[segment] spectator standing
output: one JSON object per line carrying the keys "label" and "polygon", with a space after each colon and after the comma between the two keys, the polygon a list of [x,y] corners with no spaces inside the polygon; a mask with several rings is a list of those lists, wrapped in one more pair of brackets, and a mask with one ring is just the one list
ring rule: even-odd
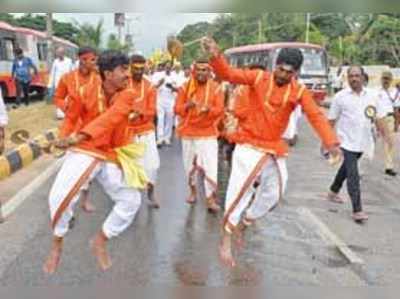
{"label": "spectator standing", "polygon": [[[71,59],[65,56],[65,49],[62,47],[58,47],[56,50],[56,58],[54,61],[50,72],[48,85],[49,95],[49,99],[53,99],[54,93],[62,76],[67,73],[73,70],[73,64]],[[56,111],[56,118],[60,119],[64,118],[64,114],[61,109],[57,108]]]}
{"label": "spectator standing", "polygon": [[29,90],[30,84],[32,80],[31,70],[34,70],[35,76],[38,75],[38,71],[31,58],[25,57],[22,49],[18,48],[15,51],[15,58],[13,62],[12,69],[12,77],[15,82],[17,91],[17,105],[21,105],[21,97],[23,93],[23,99],[26,106],[29,105]]}
{"label": "spectator standing", "polygon": [[334,202],[343,203],[343,199],[339,195],[341,189],[345,181],[347,181],[347,188],[352,204],[354,221],[361,222],[368,219],[367,213],[363,212],[361,197],[359,169],[358,161],[368,148],[372,138],[372,129],[374,120],[378,119],[378,125],[383,116],[377,109],[377,103],[376,94],[364,86],[365,81],[364,72],[361,66],[350,66],[347,73],[349,88],[346,88],[338,93],[333,100],[328,117],[332,125],[336,127],[337,133],[340,139],[344,160],[330,188],[328,199]]}
{"label": "spectator standing", "polygon": [[382,125],[384,131],[384,135],[388,137],[383,139],[384,150],[384,154],[385,174],[389,176],[396,176],[397,174],[394,170],[395,142],[395,104],[399,95],[399,93],[397,89],[391,87],[393,79],[393,75],[390,71],[386,71],[382,73],[381,80],[381,87],[378,91],[378,109],[383,116],[383,120]]}

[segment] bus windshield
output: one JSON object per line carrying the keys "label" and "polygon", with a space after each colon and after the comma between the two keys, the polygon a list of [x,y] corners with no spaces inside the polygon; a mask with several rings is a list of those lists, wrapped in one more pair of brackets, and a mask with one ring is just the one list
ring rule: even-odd
{"label": "bus windshield", "polygon": [[322,76],[326,76],[327,74],[327,61],[326,56],[324,51],[316,49],[308,48],[301,48],[304,57],[304,61],[301,70],[300,75]]}

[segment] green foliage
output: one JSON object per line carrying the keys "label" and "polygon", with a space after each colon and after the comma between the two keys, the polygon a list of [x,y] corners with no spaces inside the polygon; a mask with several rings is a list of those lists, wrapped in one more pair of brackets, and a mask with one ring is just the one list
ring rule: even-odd
{"label": "green foliage", "polygon": [[81,46],[88,46],[92,47],[96,49],[100,49],[103,35],[104,34],[104,30],[103,19],[101,19],[96,25],[92,25],[88,23],[80,24],[77,22],[75,22],[78,29],[77,40],[78,45]]}
{"label": "green foliage", "polygon": [[[186,26],[179,34],[177,37],[178,39],[186,42],[190,42],[195,40],[205,35],[205,33],[209,32],[210,28],[211,28],[211,24],[204,22],[200,22],[195,24]],[[184,48],[184,54],[181,61],[183,65],[188,66],[192,63],[193,59],[201,55],[200,50],[198,44],[193,44]]]}
{"label": "green foliage", "polygon": [[129,52],[130,48],[130,46],[126,44],[122,44],[118,38],[115,34],[110,34],[108,37],[107,45],[107,49],[120,51]]}

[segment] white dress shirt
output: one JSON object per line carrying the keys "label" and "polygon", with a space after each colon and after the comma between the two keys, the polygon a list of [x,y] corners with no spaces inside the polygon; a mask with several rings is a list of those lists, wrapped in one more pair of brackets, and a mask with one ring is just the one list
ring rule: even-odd
{"label": "white dress shirt", "polygon": [[175,99],[176,95],[175,94],[171,89],[167,87],[167,84],[171,84],[173,86],[177,88],[178,87],[177,85],[176,78],[172,72],[168,75],[167,76],[166,72],[162,71],[163,72],[157,72],[152,76],[152,80],[151,80],[154,86],[157,86],[161,79],[164,79],[164,83],[160,86],[158,87],[157,92],[157,102],[159,106],[173,108],[175,103]]}
{"label": "white dress shirt", "polygon": [[56,58],[53,63],[49,77],[49,82],[48,87],[51,88],[56,88],[62,76],[67,73],[73,70],[74,67],[71,59],[67,57],[64,57],[63,60]]}
{"label": "white dress shirt", "polygon": [[1,90],[0,91],[0,127],[6,127],[8,123],[8,116],[6,108],[2,95]]}
{"label": "white dress shirt", "polygon": [[[346,88],[336,94],[332,102],[330,110],[327,118],[331,120],[336,120],[336,130],[341,143],[341,147],[347,151],[356,152],[363,152],[369,148],[373,139],[372,135],[373,123],[366,115],[366,108],[371,106],[377,109],[377,93],[365,87],[359,95],[354,92],[349,88]],[[377,111],[376,117],[379,118],[383,117],[380,111]]]}

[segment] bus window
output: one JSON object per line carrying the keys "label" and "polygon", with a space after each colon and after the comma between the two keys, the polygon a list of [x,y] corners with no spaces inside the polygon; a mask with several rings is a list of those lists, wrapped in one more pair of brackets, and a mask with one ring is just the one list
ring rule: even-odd
{"label": "bus window", "polygon": [[[311,76],[327,76],[327,60],[325,52],[321,50],[310,48],[299,48],[303,54],[303,64],[301,68],[300,75]],[[281,49],[274,52],[273,59],[273,69],[275,66],[276,60],[279,53]]]}
{"label": "bus window", "polygon": [[301,74],[306,75],[326,75],[327,71],[327,64],[326,57],[323,51],[318,50],[314,49],[306,49],[304,48],[300,50],[302,50],[304,58],[304,61],[301,70]]}
{"label": "bus window", "polygon": [[14,43],[12,39],[3,39],[1,42],[1,49],[0,53],[1,57],[1,60],[5,60],[12,61],[14,58]]}
{"label": "bus window", "polygon": [[37,45],[38,55],[39,61],[47,61],[48,55],[48,48],[46,43],[38,43]]}

